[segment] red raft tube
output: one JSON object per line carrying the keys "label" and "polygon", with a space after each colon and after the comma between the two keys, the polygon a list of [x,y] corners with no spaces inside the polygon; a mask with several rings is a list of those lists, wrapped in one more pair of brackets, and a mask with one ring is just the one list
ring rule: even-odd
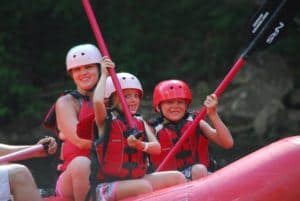
{"label": "red raft tube", "polygon": [[205,178],[195,181],[161,190],[155,192],[126,199],[124,201],[191,201],[277,201],[300,201],[300,136],[295,136],[282,139],[248,155],[228,165]]}
{"label": "red raft tube", "polygon": [[[151,193],[129,198],[121,201],[200,201],[287,201],[300,201],[300,135],[297,136],[285,138],[264,147],[238,160],[215,172],[207,177],[181,185],[175,186],[160,190]],[[56,197],[44,198],[44,201],[72,201]]]}

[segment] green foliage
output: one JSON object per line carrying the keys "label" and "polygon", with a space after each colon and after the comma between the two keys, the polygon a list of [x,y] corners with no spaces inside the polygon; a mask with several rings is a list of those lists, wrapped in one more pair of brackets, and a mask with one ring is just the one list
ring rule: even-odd
{"label": "green foliage", "polygon": [[28,106],[32,106],[32,96],[35,92],[35,88],[26,82],[22,81],[20,72],[14,69],[6,68],[2,66],[0,68],[0,89],[3,94],[0,99],[0,121],[5,123],[9,120],[16,117],[16,115],[25,114],[27,113]]}
{"label": "green foliage", "polygon": [[124,69],[137,73],[142,79],[147,87],[153,87],[158,80],[174,77],[174,73],[179,78],[189,80],[195,80],[201,78],[205,78],[209,73],[209,78],[213,79],[224,72],[224,63],[228,63],[232,61],[233,55],[237,53],[236,47],[239,47],[242,37],[236,34],[236,28],[243,26],[244,19],[241,14],[246,17],[249,12],[242,12],[247,10],[243,4],[231,4],[218,1],[175,1],[149,1],[145,2],[137,1],[133,3],[127,1],[125,2],[112,2],[96,9],[104,11],[99,18],[105,20],[105,25],[102,27],[107,35],[105,37],[117,63]]}
{"label": "green foliage", "polygon": [[[117,63],[117,71],[129,71],[140,77],[146,90],[151,90],[160,79],[175,78],[183,79],[192,84],[200,79],[212,81],[225,74],[247,38],[247,23],[256,8],[252,1],[188,0],[143,1],[129,0],[125,1],[91,0],[92,5],[96,15],[112,58]],[[73,87],[65,71],[65,56],[69,48],[80,43],[96,43],[95,39],[80,1],[68,0],[53,1],[49,0],[31,1],[6,1],[4,6],[0,6],[0,91],[3,95],[0,99],[0,121],[9,121],[16,117],[38,118],[63,89]],[[284,50],[278,50],[294,64],[298,62],[296,55],[299,48],[299,33],[294,32],[292,36],[282,45]]]}

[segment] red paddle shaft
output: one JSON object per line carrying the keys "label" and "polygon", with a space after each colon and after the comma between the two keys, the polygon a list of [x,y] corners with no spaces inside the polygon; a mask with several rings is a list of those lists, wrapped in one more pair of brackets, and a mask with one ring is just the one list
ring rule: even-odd
{"label": "red paddle shaft", "polygon": [[[82,0],[82,3],[86,12],[89,21],[95,36],[98,45],[103,56],[107,56],[111,58],[107,48],[100,29],[91,6],[89,0]],[[123,95],[121,87],[115,71],[114,69],[108,68],[108,70],[112,79],[114,85],[121,102],[122,107],[125,115],[125,117],[130,128],[135,128],[136,124],[135,126],[132,116],[126,103],[124,95]]]}
{"label": "red paddle shaft", "polygon": [[[282,11],[285,9],[289,9],[289,7],[285,7],[288,2],[292,8],[297,5],[294,5],[296,1],[293,0],[289,1],[287,0],[277,1],[276,7],[268,11],[268,13],[272,11],[272,13],[267,19],[265,23],[261,26],[256,27],[258,31],[253,34],[253,37],[249,44],[242,53],[239,58],[214,93],[219,97],[223,92],[230,82],[231,82],[235,75],[245,63],[245,59],[248,55],[257,45],[261,44],[265,47],[267,47],[273,43],[274,39],[278,35],[280,31],[277,23],[274,23],[281,14],[285,12]],[[196,127],[200,121],[206,114],[206,109],[207,108],[203,107],[198,114],[194,120],[192,124],[185,132],[173,148],[164,159],[156,171],[162,170],[166,165],[168,160],[175,155],[179,149],[181,145],[192,133],[192,132]],[[286,13],[290,13],[288,11],[286,10]],[[270,32],[272,34],[265,34]],[[291,18],[293,15],[288,16]],[[270,43],[266,42],[270,40]]]}
{"label": "red paddle shaft", "polygon": [[40,144],[36,145],[34,145],[28,148],[26,148],[22,150],[12,153],[5,155],[1,157],[0,158],[0,164],[5,163],[16,161],[22,160],[30,158],[32,158],[35,154],[44,150],[44,146]]}
{"label": "red paddle shaft", "polygon": [[[196,128],[198,124],[205,116],[207,111],[206,112],[206,107],[202,107],[202,108],[199,112],[195,118],[193,122],[184,133],[181,137],[176,144],[168,154],[157,169],[156,171],[161,171],[166,165],[167,161],[176,154],[181,146],[181,145],[191,134]],[[236,74],[243,66],[245,62],[245,60],[241,56],[236,62],[224,79],[217,88],[214,93],[219,97],[230,83],[233,79]]]}

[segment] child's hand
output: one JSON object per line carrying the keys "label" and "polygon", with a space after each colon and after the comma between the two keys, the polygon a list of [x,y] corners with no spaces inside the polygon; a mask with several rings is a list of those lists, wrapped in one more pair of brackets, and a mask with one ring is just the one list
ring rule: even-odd
{"label": "child's hand", "polygon": [[112,60],[106,56],[105,55],[102,59],[101,64],[101,73],[107,75],[108,75],[108,68],[115,68],[115,66],[114,62],[110,61]]}
{"label": "child's hand", "polygon": [[133,147],[139,150],[142,150],[144,147],[144,142],[141,141],[137,139],[134,135],[130,135],[127,139],[128,145],[131,147]]}
{"label": "child's hand", "polygon": [[47,153],[51,155],[55,153],[56,153],[57,148],[57,144],[54,138],[52,137],[46,136],[46,137],[39,140],[37,144],[41,144],[45,146],[46,148]]}
{"label": "child's hand", "polygon": [[204,100],[204,105],[205,105],[207,109],[207,113],[209,116],[212,115],[216,114],[216,110],[218,103],[218,99],[216,95],[214,94],[210,94],[212,95],[207,96],[205,102]]}

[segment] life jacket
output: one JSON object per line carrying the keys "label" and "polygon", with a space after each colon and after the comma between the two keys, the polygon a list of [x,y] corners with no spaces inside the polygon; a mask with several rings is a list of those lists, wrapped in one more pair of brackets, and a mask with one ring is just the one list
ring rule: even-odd
{"label": "life jacket", "polygon": [[[181,145],[178,152],[168,161],[164,170],[182,170],[192,165],[197,163],[201,163],[208,167],[209,163],[208,150],[208,141],[200,132],[198,126],[192,133]],[[162,117],[158,118],[152,126],[155,128],[157,138],[160,143],[161,147],[161,154],[155,155],[150,155],[150,160],[152,168],[156,169],[175,145],[180,138],[183,134],[192,124],[194,119],[192,114],[187,113],[183,119],[179,122],[175,123],[169,122],[163,122],[165,121]]]}
{"label": "life jacket", "polygon": [[[79,101],[80,106],[80,110],[78,114],[78,121],[76,132],[79,137],[85,139],[92,139],[92,131],[94,118],[94,114],[92,102],[90,101],[88,97],[81,94],[76,90],[71,91],[67,91],[62,95],[70,94],[77,100]],[[64,171],[68,165],[75,157],[80,156],[89,156],[90,149],[81,149],[76,146],[66,139],[62,139],[60,156],[60,160],[62,160],[62,164],[59,164],[57,168],[60,171]],[[44,122],[45,127],[56,131],[56,135],[60,132],[57,128],[56,121],[55,107],[54,103],[46,116]]]}
{"label": "life jacket", "polygon": [[[125,122],[124,116],[116,115],[112,112],[108,112],[111,116],[111,122],[108,126],[110,131],[104,135],[106,139],[103,139],[98,143],[96,145],[97,158],[99,167],[98,170],[98,178],[100,182],[109,182],[117,180],[132,179],[141,178],[146,174],[148,163],[147,154],[144,152],[136,149],[129,146],[127,142],[128,132],[128,128]],[[133,120],[135,124],[138,131],[142,131],[141,135],[140,140],[145,141],[147,138],[145,133],[145,129],[143,121],[141,116],[134,116]]]}

